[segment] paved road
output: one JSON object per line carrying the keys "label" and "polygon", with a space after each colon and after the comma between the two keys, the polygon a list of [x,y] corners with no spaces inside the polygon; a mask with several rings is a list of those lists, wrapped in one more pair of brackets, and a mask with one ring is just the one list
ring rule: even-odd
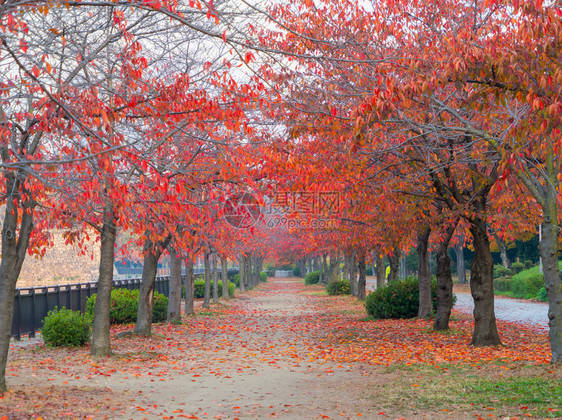
{"label": "paved road", "polygon": [[[497,319],[501,320],[534,325],[538,328],[548,330],[548,303],[536,302],[518,299],[513,299],[505,297],[496,297],[495,302],[495,314]],[[457,299],[455,309],[465,313],[472,314],[474,306],[470,293],[466,292],[455,292]],[[376,281],[374,277],[369,276],[367,279],[367,290],[376,290]]]}
{"label": "paved road", "polygon": [[[495,314],[497,319],[502,320],[536,325],[539,328],[548,329],[548,303],[534,302],[517,299],[506,298],[500,297],[496,297],[495,302]],[[472,298],[469,293],[462,293],[456,292],[457,300],[455,308],[463,312],[471,314],[474,306]]]}

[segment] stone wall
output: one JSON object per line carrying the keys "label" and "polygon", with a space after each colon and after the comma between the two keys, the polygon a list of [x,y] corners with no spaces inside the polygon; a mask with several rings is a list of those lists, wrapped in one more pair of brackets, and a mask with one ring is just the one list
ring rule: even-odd
{"label": "stone wall", "polygon": [[99,269],[99,243],[93,243],[88,247],[92,255],[78,255],[79,251],[71,245],[65,245],[65,241],[61,233],[54,231],[53,236],[54,247],[48,249],[42,259],[37,259],[28,255],[26,256],[18,282],[16,287],[28,287],[96,281],[97,281]]}

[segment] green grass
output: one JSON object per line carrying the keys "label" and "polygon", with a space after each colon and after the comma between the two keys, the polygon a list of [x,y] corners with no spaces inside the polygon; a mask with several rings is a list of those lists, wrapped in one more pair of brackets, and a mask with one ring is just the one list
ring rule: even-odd
{"label": "green grass", "polygon": [[378,405],[390,411],[398,409],[400,414],[407,417],[413,413],[435,413],[442,411],[452,414],[459,418],[478,416],[484,417],[493,414],[494,418],[530,416],[542,418],[562,417],[562,379],[560,368],[549,367],[518,366],[510,368],[485,364],[474,366],[460,366],[449,364],[439,364],[438,366],[418,365],[392,365],[382,370],[380,380],[385,386],[373,391],[369,398]]}
{"label": "green grass", "polygon": [[[536,416],[554,416],[553,410],[562,407],[562,381],[536,377],[512,377],[503,379],[487,378],[468,378],[459,384],[459,398],[465,398],[472,403],[497,408],[508,406],[516,407],[520,413],[529,412]],[[557,413],[557,416],[562,416],[562,411]],[[522,409],[525,405],[528,409]]]}
{"label": "green grass", "polygon": [[304,294],[312,296],[327,296],[328,294],[326,290],[324,288],[323,290],[315,291],[310,291],[304,292]]}

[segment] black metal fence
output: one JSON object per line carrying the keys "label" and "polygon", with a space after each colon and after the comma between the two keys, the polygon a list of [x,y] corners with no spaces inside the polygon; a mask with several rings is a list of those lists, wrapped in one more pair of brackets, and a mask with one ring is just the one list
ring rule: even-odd
{"label": "black metal fence", "polygon": [[[16,340],[20,340],[22,335],[35,336],[35,332],[41,327],[41,322],[49,311],[57,307],[65,307],[69,309],[84,312],[86,307],[86,301],[93,294],[97,292],[97,282],[84,283],[37,287],[16,289],[14,312],[11,334]],[[117,280],[113,281],[113,288],[140,289],[141,278],[129,279]],[[169,277],[156,277],[155,290],[169,297]]]}

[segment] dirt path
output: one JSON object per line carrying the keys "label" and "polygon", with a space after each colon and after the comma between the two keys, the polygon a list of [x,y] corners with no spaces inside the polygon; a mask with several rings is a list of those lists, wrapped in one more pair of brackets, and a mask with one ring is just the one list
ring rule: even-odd
{"label": "dirt path", "polygon": [[[335,415],[339,418],[356,418],[358,413],[371,419],[379,413],[357,390],[364,387],[366,371],[356,363],[351,366],[319,359],[317,351],[313,351],[327,333],[319,325],[324,315],[307,294],[297,293],[303,287],[301,281],[293,279],[270,279],[270,283],[217,307],[209,313],[201,312],[185,325],[155,328],[155,337],[151,339],[136,337],[112,341],[117,357],[102,361],[89,360],[82,350],[62,350],[62,366],[54,357],[61,357],[61,352],[41,347],[21,349],[10,368],[9,386],[17,390],[33,388],[55,394],[57,386],[67,387],[67,396],[79,390],[98,390],[102,398],[107,396],[108,408],[98,407],[96,417],[143,419],[169,418],[232,419],[262,419],[267,417],[288,419],[327,418]],[[29,357],[41,361],[30,370]],[[70,408],[65,412],[69,415],[74,411]],[[163,343],[161,334],[167,334]],[[18,418],[13,412],[11,418]]]}
{"label": "dirt path", "polygon": [[[462,403],[443,411],[442,401],[428,400],[425,389],[432,386],[443,373],[441,363],[473,366],[485,360],[493,360],[484,372],[504,374],[502,363],[545,364],[549,358],[546,335],[509,326],[502,329],[505,346],[500,348],[472,348],[467,346],[473,322],[466,317],[459,317],[452,324],[450,333],[439,334],[432,331],[429,320],[384,320],[366,323],[364,308],[352,297],[327,297],[320,286],[305,286],[298,279],[269,279],[268,283],[235,298],[212,306],[210,311],[197,310],[196,316],[187,317],[181,325],[154,325],[152,338],[130,337],[111,340],[115,355],[106,359],[90,359],[88,347],[77,349],[50,349],[40,345],[14,346],[7,372],[8,386],[14,391],[0,399],[0,419],[71,419],[75,418],[174,419],[253,419],[276,418],[286,419],[367,418],[470,418],[487,413],[485,406]],[[133,326],[115,326],[112,334],[132,330]],[[435,390],[435,396],[447,395],[445,390]]]}

